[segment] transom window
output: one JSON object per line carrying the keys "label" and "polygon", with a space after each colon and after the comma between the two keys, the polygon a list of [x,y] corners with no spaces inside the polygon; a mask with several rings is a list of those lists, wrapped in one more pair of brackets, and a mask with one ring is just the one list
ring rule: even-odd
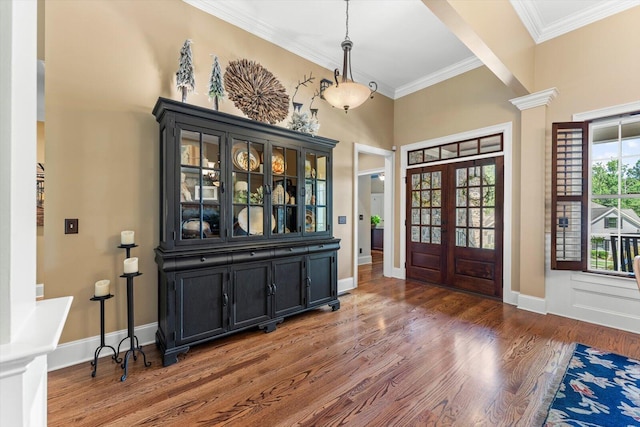
{"label": "transom window", "polygon": [[503,150],[503,133],[483,137],[466,140],[448,144],[411,151],[408,152],[408,166],[439,161],[490,153],[499,152]]}

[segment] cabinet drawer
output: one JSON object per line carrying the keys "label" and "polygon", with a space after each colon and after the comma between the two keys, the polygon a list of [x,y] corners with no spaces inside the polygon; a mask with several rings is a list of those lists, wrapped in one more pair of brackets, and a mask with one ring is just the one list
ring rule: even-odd
{"label": "cabinet drawer", "polygon": [[297,255],[302,255],[307,254],[308,250],[307,246],[291,246],[293,247],[281,248],[276,248],[274,251],[274,255],[275,257],[279,257]]}
{"label": "cabinet drawer", "polygon": [[253,261],[266,260],[273,258],[273,249],[254,249],[245,251],[233,253],[231,256],[233,263],[240,263]]}

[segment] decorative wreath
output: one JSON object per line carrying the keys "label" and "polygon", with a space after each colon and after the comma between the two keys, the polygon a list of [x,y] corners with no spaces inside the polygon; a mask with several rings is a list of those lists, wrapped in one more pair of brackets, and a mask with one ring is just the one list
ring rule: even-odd
{"label": "decorative wreath", "polygon": [[234,104],[238,108],[251,119],[272,124],[278,123],[287,117],[289,104],[289,97],[281,83],[266,69],[256,62],[243,59],[229,62],[224,77],[225,88]]}

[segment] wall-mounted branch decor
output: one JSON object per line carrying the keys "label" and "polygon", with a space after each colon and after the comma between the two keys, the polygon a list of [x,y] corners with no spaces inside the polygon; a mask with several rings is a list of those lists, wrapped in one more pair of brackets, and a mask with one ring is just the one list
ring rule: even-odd
{"label": "wall-mounted branch decor", "polygon": [[224,85],[229,97],[240,110],[251,119],[266,123],[275,124],[285,119],[288,113],[289,98],[282,84],[266,69],[256,62],[244,59],[229,62],[224,75]]}

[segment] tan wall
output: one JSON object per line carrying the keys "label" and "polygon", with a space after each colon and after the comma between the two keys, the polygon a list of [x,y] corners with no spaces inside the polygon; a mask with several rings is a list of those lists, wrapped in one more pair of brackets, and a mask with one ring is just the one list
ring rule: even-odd
{"label": "tan wall", "polygon": [[[47,62],[46,87],[47,135],[46,154],[47,176],[47,203],[42,261],[46,279],[45,296],[49,298],[66,295],[75,297],[61,340],[66,342],[97,335],[99,331],[99,305],[90,301],[95,280],[109,278],[116,297],[105,304],[107,332],[126,328],[126,305],[125,282],[120,277],[124,252],[118,248],[120,230],[134,229],[139,247],[132,250],[132,256],[139,256],[142,275],[135,280],[135,321],[137,326],[157,321],[156,269],[153,250],[158,244],[158,154],[157,125],[151,111],[158,96],[179,99],[174,86],[180,48],[186,38],[191,38],[196,72],[196,93],[189,95],[188,103],[210,107],[206,94],[213,53],[219,57],[223,68],[233,59],[245,58],[257,61],[274,74],[291,94],[297,81],[311,72],[318,80],[332,73],[177,0],[159,2],[139,1],[120,2],[95,0],[91,1],[46,2],[46,56]],[[352,234],[350,225],[337,225],[337,215],[352,216],[353,142],[389,148],[393,138],[393,102],[382,95],[376,95],[375,99],[346,114],[316,99],[315,106],[319,107],[320,135],[340,140],[334,154],[334,212],[335,236],[342,239],[339,257],[339,279],[352,277]],[[63,235],[64,218],[79,218],[79,235]],[[314,88],[301,90],[295,98],[307,107]],[[226,98],[219,107],[224,113],[241,114]]]}
{"label": "tan wall", "polygon": [[[472,130],[507,122],[513,122],[513,136],[514,190],[512,195],[514,222],[513,226],[512,253],[513,261],[512,282],[514,290],[518,290],[519,261],[517,256],[518,250],[519,220],[519,170],[517,166],[520,162],[519,138],[520,132],[520,113],[509,101],[515,95],[485,67],[482,67],[399,99],[395,102],[394,141],[398,148],[404,145]],[[399,203],[395,208],[395,216],[398,220],[395,225],[396,240],[394,265],[399,266],[399,237],[402,232]],[[396,180],[396,195],[404,190],[403,183]],[[400,169],[400,156],[397,156],[396,168]]]}
{"label": "tan wall", "polygon": [[561,122],[572,121],[572,114],[599,109],[640,100],[640,25],[640,6],[597,22],[541,44],[536,47],[536,91],[554,87],[558,89],[559,95],[549,106],[547,111],[546,140],[546,231],[550,233],[550,214],[551,126],[553,122]]}

